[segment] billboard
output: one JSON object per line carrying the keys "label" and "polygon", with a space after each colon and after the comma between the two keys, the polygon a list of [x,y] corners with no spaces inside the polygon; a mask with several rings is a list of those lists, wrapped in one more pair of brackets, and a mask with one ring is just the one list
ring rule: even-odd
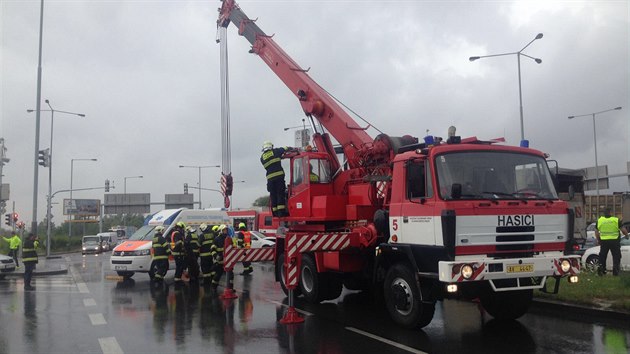
{"label": "billboard", "polygon": [[88,216],[100,216],[100,200],[96,199],[63,199],[63,215]]}

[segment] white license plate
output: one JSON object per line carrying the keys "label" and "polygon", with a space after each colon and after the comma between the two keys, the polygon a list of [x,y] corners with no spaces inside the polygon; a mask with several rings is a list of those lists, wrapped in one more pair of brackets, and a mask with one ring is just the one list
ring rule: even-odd
{"label": "white license plate", "polygon": [[117,270],[127,270],[127,267],[125,266],[120,266],[118,265],[114,267],[116,271]]}

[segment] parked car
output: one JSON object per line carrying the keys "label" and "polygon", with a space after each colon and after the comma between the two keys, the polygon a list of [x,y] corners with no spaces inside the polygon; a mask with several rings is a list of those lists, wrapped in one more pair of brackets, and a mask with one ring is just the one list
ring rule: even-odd
{"label": "parked car", "polygon": [[82,237],[82,254],[84,255],[90,253],[98,254],[102,252],[103,250],[101,241],[101,237],[96,235],[87,235]]}
{"label": "parked car", "polygon": [[[586,269],[594,271],[599,267],[599,258],[600,246],[595,246],[587,249],[582,257],[582,263]],[[630,270],[630,239],[623,238],[620,240],[621,246],[621,270]],[[612,255],[609,253],[607,257],[606,268],[608,270],[612,270]]]}
{"label": "parked car", "polygon": [[108,251],[112,249],[117,243],[117,233],[115,232],[104,232],[102,233],[98,233],[97,236],[101,237],[101,240],[103,251]]}
{"label": "parked car", "polygon": [[16,265],[12,257],[5,255],[0,255],[0,279],[3,279],[6,275],[8,273],[14,272],[16,268]]}
{"label": "parked car", "polygon": [[270,240],[266,235],[260,232],[256,231],[252,231],[250,232],[251,236],[251,248],[259,248],[274,247],[275,243],[275,237],[274,240]]}

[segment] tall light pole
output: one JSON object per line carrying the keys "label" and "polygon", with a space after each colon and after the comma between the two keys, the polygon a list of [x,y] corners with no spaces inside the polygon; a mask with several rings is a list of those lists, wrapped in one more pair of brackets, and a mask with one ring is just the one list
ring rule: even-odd
{"label": "tall light pole", "polygon": [[593,129],[594,145],[595,159],[596,181],[597,208],[597,212],[599,215],[599,202],[600,204],[599,197],[600,193],[599,184],[598,158],[597,150],[596,129],[595,117],[599,114],[622,109],[622,107],[617,107],[615,108],[609,109],[597,112],[586,114],[581,115],[569,116],[568,119],[578,118],[579,117],[592,116]]}
{"label": "tall light pole", "polygon": [[126,183],[127,179],[139,178],[141,179],[144,177],[141,175],[139,176],[132,176],[124,177],[124,194],[126,194]]}
{"label": "tall light pole", "polygon": [[202,187],[201,184],[201,169],[206,168],[218,168],[222,167],[219,165],[215,165],[197,166],[179,165],[179,168],[197,168],[198,170],[198,181],[199,197],[198,195],[199,201],[199,209],[203,209],[202,205],[201,196]]}
{"label": "tall light pole", "polygon": [[518,79],[519,93],[520,120],[521,145],[525,141],[524,133],[524,125],[523,112],[521,80],[520,57],[524,56],[533,60],[538,64],[542,63],[542,59],[532,57],[526,54],[522,53],[526,48],[536,40],[543,38],[543,34],[539,32],[539,34],[520,50],[516,52],[508,53],[497,54],[482,56],[475,56],[469,57],[469,61],[474,61],[483,58],[502,56],[513,55],[517,56]]}
{"label": "tall light pole", "polygon": [[[54,118],[55,112],[61,113],[69,115],[74,115],[80,117],[85,117],[85,114],[65,111],[60,110],[56,110],[52,108],[48,99],[46,99],[45,102],[49,108],[48,110],[39,110],[40,112],[43,111],[51,112],[50,142],[48,157],[48,183],[47,206],[47,256],[49,255],[50,243],[50,230],[51,226],[50,222],[51,212],[51,204],[52,182],[52,164],[53,152],[54,122]],[[36,111],[28,108],[27,112],[30,113]]]}
{"label": "tall light pole", "polygon": [[[73,167],[74,161],[96,161],[98,160],[94,158],[92,159],[87,159],[84,158],[80,159],[71,159],[71,169],[70,190],[70,201],[71,205],[69,206],[72,206],[73,199],[72,195],[73,187]],[[68,235],[69,239],[71,237],[72,227],[72,214],[69,214],[68,217],[68,231]]]}
{"label": "tall light pole", "polygon": [[41,97],[42,61],[43,22],[44,0],[41,0],[40,5],[40,17],[39,36],[38,57],[37,80],[36,107],[35,141],[34,158],[34,173],[33,192],[32,213],[31,232],[37,236],[37,207],[38,185],[38,163],[39,149],[40,127],[41,103]]}

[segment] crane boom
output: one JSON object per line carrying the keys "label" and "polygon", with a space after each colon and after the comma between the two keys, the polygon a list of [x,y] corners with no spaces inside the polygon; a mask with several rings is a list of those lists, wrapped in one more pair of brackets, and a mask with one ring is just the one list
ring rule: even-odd
{"label": "crane boom", "polygon": [[[245,37],[252,46],[251,53],[257,54],[282,81],[298,99],[306,115],[317,119],[326,130],[331,133],[341,145],[351,168],[360,167],[361,163],[360,151],[371,148],[373,140],[367,133],[365,128],[360,127],[340,105],[307,74],[307,70],[302,69],[287,53],[282,50],[274,40],[257,26],[254,21],[248,18],[233,0],[223,0],[217,25],[223,27],[228,27],[230,22],[239,28],[239,34]],[[331,145],[325,137],[317,146],[320,151],[325,151],[334,156]]]}

